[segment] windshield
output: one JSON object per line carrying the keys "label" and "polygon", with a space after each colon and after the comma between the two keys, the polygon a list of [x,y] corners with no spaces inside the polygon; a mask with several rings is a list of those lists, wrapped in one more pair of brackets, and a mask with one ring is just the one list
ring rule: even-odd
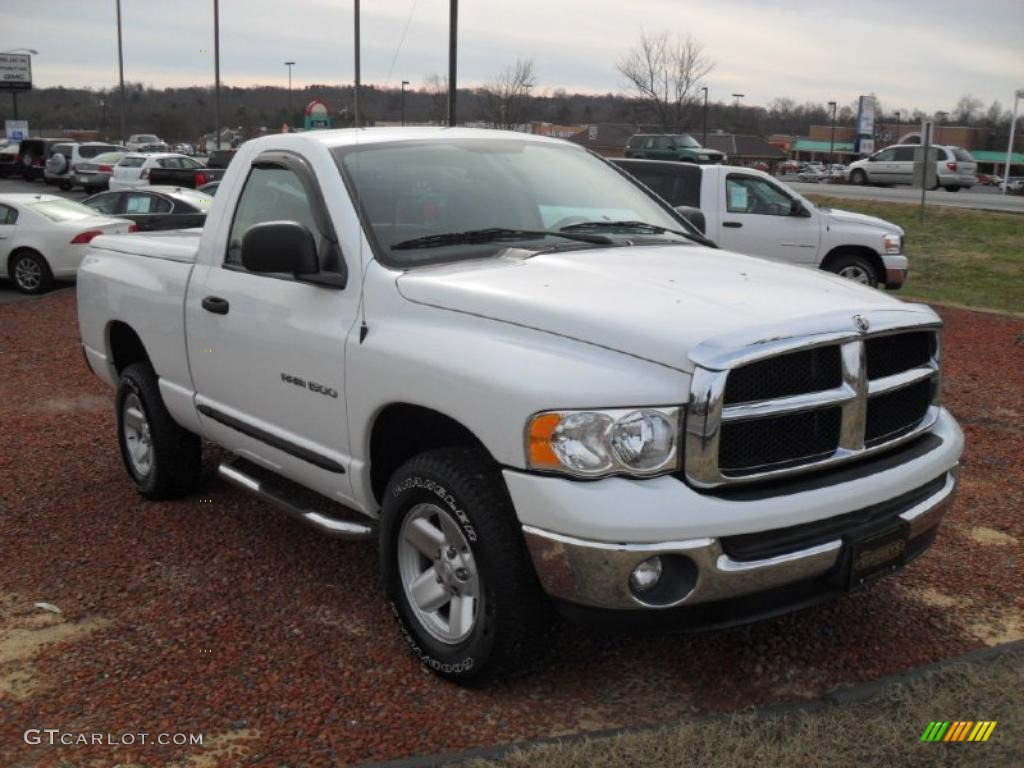
{"label": "windshield", "polygon": [[[595,222],[593,231],[621,241],[689,243],[682,234],[619,227],[610,232],[600,227],[602,222],[641,222],[674,231],[687,228],[658,202],[610,166],[578,147],[526,140],[480,139],[381,143],[334,149],[372,236],[378,258],[387,265],[402,266],[495,256],[510,247],[542,249],[557,247],[584,248],[596,245],[545,234],[575,225],[573,233],[586,232],[585,223]],[[499,229],[533,232],[513,240],[470,238],[468,243],[437,239],[426,247],[408,248],[407,241],[431,236]]]}
{"label": "windshield", "polygon": [[675,137],[674,141],[677,146],[689,148],[701,148],[701,145],[689,135],[684,134]]}
{"label": "windshield", "polygon": [[51,200],[34,203],[30,203],[28,207],[38,213],[55,222],[67,221],[97,216],[96,212],[90,208],[80,203],[68,200]]}

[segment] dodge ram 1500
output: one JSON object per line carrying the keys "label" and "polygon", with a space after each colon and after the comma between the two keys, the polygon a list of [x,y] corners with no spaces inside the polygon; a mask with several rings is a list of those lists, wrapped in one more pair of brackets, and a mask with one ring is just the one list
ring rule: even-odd
{"label": "dodge ram 1500", "polygon": [[265,137],[244,144],[226,173],[202,231],[96,237],[79,271],[77,310],[89,367],[115,388],[120,450],[129,475],[143,496],[156,499],[187,494],[198,485],[202,437],[227,449],[221,476],[330,535],[377,541],[384,587],[406,640],[425,665],[450,679],[468,683],[518,670],[542,637],[552,606],[575,620],[690,627],[728,624],[778,613],[857,589],[913,560],[930,546],[955,490],[963,435],[940,401],[941,321],[934,312],[831,275],[711,249],[670,205],[589,152],[564,141],[497,131],[411,128],[312,132]]}

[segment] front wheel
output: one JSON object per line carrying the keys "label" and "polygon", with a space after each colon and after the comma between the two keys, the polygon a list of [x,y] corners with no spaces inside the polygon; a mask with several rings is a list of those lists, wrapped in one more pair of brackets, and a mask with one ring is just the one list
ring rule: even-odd
{"label": "front wheel", "polygon": [[831,260],[826,269],[842,277],[873,288],[878,288],[879,278],[874,267],[868,259],[858,254],[843,254]]}
{"label": "front wheel", "polygon": [[852,184],[862,186],[868,184],[868,178],[865,172],[860,169],[855,169],[850,176],[850,180]]}
{"label": "front wheel", "polygon": [[497,466],[484,453],[467,447],[434,450],[413,458],[394,473],[385,491],[380,522],[380,555],[383,580],[390,603],[410,648],[423,664],[437,674],[460,684],[473,684],[522,671],[531,659],[547,623],[548,602],[538,583],[513,508]]}
{"label": "front wheel", "polygon": [[160,394],[157,375],[148,361],[127,366],[122,372],[116,398],[118,439],[123,461],[139,493],[148,498],[156,500],[180,497],[194,490],[198,484],[201,464],[201,442],[198,436],[180,427],[170,416]]}

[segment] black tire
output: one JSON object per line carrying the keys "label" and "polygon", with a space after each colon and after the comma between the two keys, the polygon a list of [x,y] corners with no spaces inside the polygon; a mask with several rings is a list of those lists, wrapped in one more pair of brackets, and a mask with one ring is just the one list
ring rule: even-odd
{"label": "black tire", "polygon": [[64,191],[70,191],[73,187],[71,183],[67,181],[62,181],[58,183],[59,188]]}
{"label": "black tire", "polygon": [[[158,378],[149,362],[140,362],[128,366],[122,371],[116,397],[118,441],[123,461],[139,493],[147,498],[155,500],[177,498],[195,490],[199,482],[201,463],[201,442],[198,436],[184,429],[174,422],[167,410],[159,391]],[[139,401],[147,423],[151,452],[151,464],[148,472],[139,472],[130,457],[125,427],[126,413],[125,403],[133,396]]]}
{"label": "black tire", "polygon": [[953,185],[949,186],[946,186],[944,189],[948,192],[955,192],[959,191],[961,187],[957,185]]}
{"label": "black tire", "polygon": [[863,186],[868,184],[868,178],[866,172],[861,169],[855,169],[850,175],[850,182],[855,185]]}
{"label": "black tire", "polygon": [[855,253],[843,253],[831,258],[825,268],[826,270],[858,282],[864,282],[860,279],[861,275],[869,287],[878,288],[881,278],[872,262],[865,256]]}
{"label": "black tire", "polygon": [[[532,669],[539,657],[537,653],[549,622],[550,605],[537,580],[510,497],[494,461],[475,448],[458,447],[432,450],[410,459],[393,474],[385,491],[380,521],[380,564],[386,593],[404,636],[414,654],[428,669],[447,679],[463,685],[478,685],[497,678],[514,676]],[[464,640],[449,643],[434,637],[426,628],[407,598],[399,562],[399,540],[406,517],[425,504],[449,511],[463,536],[479,577],[480,595],[474,624]]]}
{"label": "black tire", "polygon": [[18,251],[11,255],[8,262],[8,274],[20,292],[30,295],[36,295],[44,293],[50,290],[53,284],[53,277],[52,272],[45,258],[36,251],[26,249]]}

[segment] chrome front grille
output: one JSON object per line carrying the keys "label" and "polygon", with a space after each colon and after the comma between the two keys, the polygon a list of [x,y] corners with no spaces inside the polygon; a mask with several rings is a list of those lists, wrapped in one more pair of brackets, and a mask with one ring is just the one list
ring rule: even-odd
{"label": "chrome front grille", "polygon": [[799,326],[763,329],[758,333],[715,339],[698,346],[690,355],[696,367],[692,380],[686,425],[685,472],[690,483],[706,488],[796,474],[859,458],[910,439],[931,427],[939,414],[940,319],[927,307],[909,306],[905,309],[825,316],[802,321]]}

